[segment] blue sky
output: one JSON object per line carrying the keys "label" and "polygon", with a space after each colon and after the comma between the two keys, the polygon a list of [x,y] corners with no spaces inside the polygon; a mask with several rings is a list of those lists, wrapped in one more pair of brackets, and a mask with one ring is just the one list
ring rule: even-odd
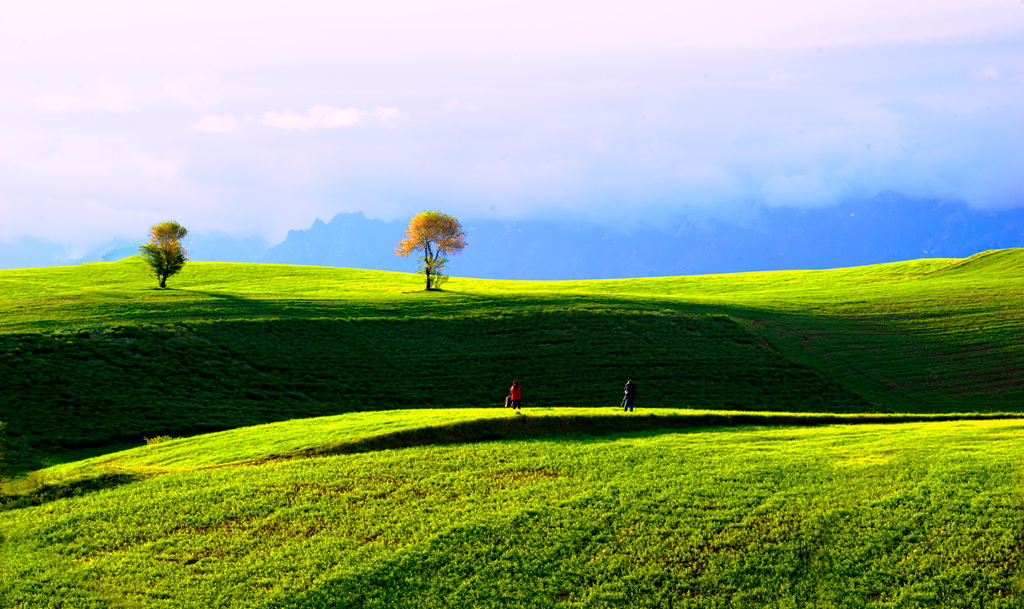
{"label": "blue sky", "polygon": [[120,237],[141,242],[152,223],[174,218],[196,232],[223,231],[281,241],[288,230],[349,210],[388,220],[431,208],[469,218],[586,220],[624,228],[665,223],[682,210],[738,220],[762,206],[823,206],[892,189],[914,196],[961,200],[980,208],[1008,208],[1024,204],[1024,0],[793,1],[674,2],[387,0],[370,3],[297,1],[59,2],[41,0],[6,8],[0,30],[0,242],[32,237],[83,248]]}

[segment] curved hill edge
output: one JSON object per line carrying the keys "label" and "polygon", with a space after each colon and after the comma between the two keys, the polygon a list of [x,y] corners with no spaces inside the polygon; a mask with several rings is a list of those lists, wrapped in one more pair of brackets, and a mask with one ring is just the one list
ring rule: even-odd
{"label": "curved hill edge", "polygon": [[734,411],[723,412],[697,411],[691,413],[655,414],[614,414],[581,416],[568,414],[537,416],[525,415],[500,419],[481,419],[408,429],[336,444],[298,450],[291,453],[269,456],[254,462],[294,458],[304,458],[398,449],[423,446],[468,444],[491,441],[545,439],[556,437],[599,436],[648,431],[672,431],[690,429],[706,429],[722,427],[853,425],[964,421],[1004,419],[1024,419],[1024,415],[1008,414],[941,414],[933,415],[757,413]]}
{"label": "curved hill edge", "polygon": [[[454,416],[454,420],[356,436],[345,440],[316,444],[250,458],[232,459],[222,452],[219,462],[209,462],[212,455],[202,450],[204,444],[217,446],[223,438],[229,447],[255,446],[253,435],[275,427],[284,428],[284,441],[299,441],[315,433],[297,436],[288,433],[308,429],[315,421],[322,431],[338,431],[336,423],[363,415],[394,415],[398,418],[423,415],[425,411],[383,411],[288,421],[235,429],[137,447],[116,453],[43,469],[0,487],[0,511],[15,510],[109,489],[158,476],[222,468],[257,467],[283,461],[320,458],[426,446],[451,446],[510,440],[516,441],[591,438],[631,433],[712,430],[716,428],[902,424],[1007,420],[1024,419],[1024,415],[1010,413],[916,414],[833,414],[682,410],[631,414],[600,412],[578,413],[580,409],[566,408],[521,414],[508,411],[482,412],[478,409],[459,409],[435,412]],[[183,455],[191,455],[195,465],[189,466],[178,463]]]}
{"label": "curved hill edge", "polygon": [[[0,418],[6,425],[7,467],[18,474],[92,450],[106,452],[153,435],[181,435],[366,409],[496,405],[495,389],[514,376],[530,379],[532,406],[613,405],[621,398],[617,385],[600,379],[641,378],[647,407],[789,412],[1014,412],[1024,403],[1021,288],[1024,275],[1024,248],[986,251],[965,261],[929,259],[837,270],[579,282],[498,282],[452,278],[452,292],[406,294],[413,274],[239,263],[199,263],[170,290],[158,292],[130,262],[0,272],[0,375],[5,382]],[[419,375],[441,344],[455,365],[425,380]]]}
{"label": "curved hill edge", "polygon": [[[467,409],[376,411],[294,420],[222,431],[133,448],[126,451],[44,469],[57,477],[86,470],[156,474],[259,464],[275,461],[390,450],[424,446],[470,444],[494,441],[607,436],[623,433],[750,426],[798,426],[853,425],[1024,419],[1024,414],[1006,413],[903,414],[899,413],[794,413],[696,410],[683,409],[657,412],[609,413],[607,409],[553,408],[526,412]],[[270,449],[259,456],[260,446]]]}
{"label": "curved hill edge", "polygon": [[1024,269],[1024,248],[1007,248],[1001,249],[986,250],[962,259],[954,259],[950,264],[923,274],[927,276],[948,273],[952,271],[960,272],[974,270],[979,267],[985,267],[994,266],[1003,270],[1007,267],[1014,269]]}

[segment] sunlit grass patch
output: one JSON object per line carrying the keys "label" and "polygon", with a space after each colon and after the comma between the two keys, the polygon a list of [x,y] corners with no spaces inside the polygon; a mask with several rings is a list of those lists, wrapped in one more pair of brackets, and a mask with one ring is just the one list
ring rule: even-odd
{"label": "sunlit grass patch", "polygon": [[0,420],[8,422],[12,460],[20,469],[36,467],[52,455],[90,448],[340,412],[418,407],[494,407],[514,377],[525,382],[527,402],[534,407],[617,405],[625,379],[637,380],[642,407],[820,412],[1017,412],[1024,403],[1024,298],[1024,250],[1002,250],[963,260],[923,260],[845,269],[660,278],[558,282],[500,281],[452,278],[443,292],[424,292],[413,274],[281,265],[190,263],[169,290],[154,290],[138,259],[70,267],[0,270],[0,372],[8,399],[0,405]]}
{"label": "sunlit grass patch", "polygon": [[[650,430],[608,435],[547,437],[250,462],[178,471],[0,514],[9,574],[2,582],[4,597],[15,603],[104,605],[109,589],[123,590],[138,606],[314,607],[318,606],[413,607],[691,606],[735,605],[877,607],[1016,607],[1023,530],[1019,497],[1022,427],[1019,421],[970,421],[905,424]],[[314,436],[339,420],[307,421]],[[174,446],[167,443],[133,450],[135,456]],[[856,461],[856,454],[887,457]]]}

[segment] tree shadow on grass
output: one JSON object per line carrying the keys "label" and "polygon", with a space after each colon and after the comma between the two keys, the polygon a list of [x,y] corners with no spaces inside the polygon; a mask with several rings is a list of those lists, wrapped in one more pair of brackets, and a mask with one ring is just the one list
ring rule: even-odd
{"label": "tree shadow on grass", "polygon": [[117,487],[141,480],[146,477],[119,473],[106,473],[95,477],[52,483],[45,482],[31,477],[21,482],[21,486],[26,486],[27,490],[4,493],[0,492],[0,512],[41,505],[61,499],[80,497],[94,492]]}

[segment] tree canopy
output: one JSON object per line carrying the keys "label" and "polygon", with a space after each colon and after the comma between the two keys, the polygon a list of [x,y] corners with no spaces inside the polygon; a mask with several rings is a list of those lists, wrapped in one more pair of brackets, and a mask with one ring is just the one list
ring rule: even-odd
{"label": "tree canopy", "polygon": [[181,271],[188,259],[186,250],[179,241],[187,235],[188,230],[176,222],[170,221],[151,226],[149,242],[138,248],[147,263],[158,280],[159,288],[165,288],[167,279]]}
{"label": "tree canopy", "polygon": [[449,255],[458,253],[466,247],[465,235],[458,220],[452,216],[436,211],[425,211],[413,216],[405,233],[405,237],[395,249],[396,254],[403,257],[409,256],[418,251],[423,253],[419,258],[421,265],[417,270],[425,275],[426,290],[438,290],[447,278],[443,273]]}

